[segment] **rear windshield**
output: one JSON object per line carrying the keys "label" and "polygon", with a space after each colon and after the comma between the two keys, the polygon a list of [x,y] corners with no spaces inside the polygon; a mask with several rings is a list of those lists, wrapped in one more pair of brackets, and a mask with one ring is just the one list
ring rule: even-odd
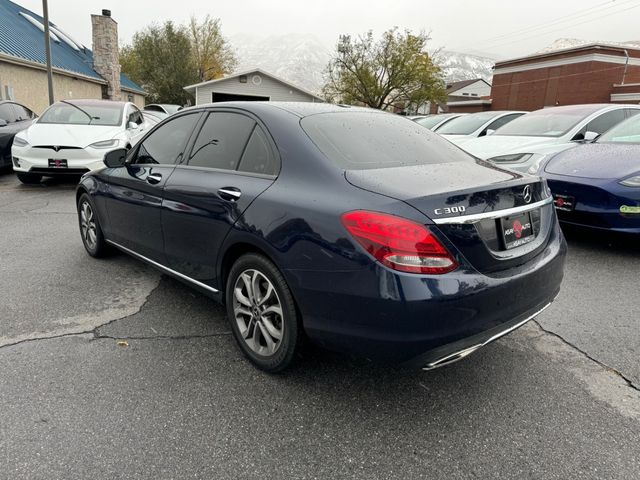
{"label": "rear windshield", "polygon": [[301,126],[307,134],[323,153],[327,157],[343,170],[361,170],[420,165],[437,164],[466,161],[473,161],[470,156],[446,140],[408,119],[393,114],[366,112],[337,112],[312,115],[302,119]]}
{"label": "rear windshield", "polygon": [[123,117],[123,104],[119,103],[109,103],[93,104],[75,103],[73,104],[69,103],[58,103],[53,105],[45,111],[38,121],[38,123],[51,124],[64,124],[85,125],[108,126],[117,126],[121,125]]}
{"label": "rear windshield", "polygon": [[634,116],[613,127],[598,138],[597,143],[640,143],[640,115],[634,115]]}
{"label": "rear windshield", "polygon": [[437,129],[438,134],[461,135],[468,135],[474,132],[486,123],[500,115],[500,113],[490,112],[481,112],[476,114],[461,116],[450,121]]}
{"label": "rear windshield", "polygon": [[589,106],[585,106],[550,108],[534,111],[526,114],[510,122],[495,132],[493,135],[524,136],[560,137],[583,120],[601,108],[598,106]]}

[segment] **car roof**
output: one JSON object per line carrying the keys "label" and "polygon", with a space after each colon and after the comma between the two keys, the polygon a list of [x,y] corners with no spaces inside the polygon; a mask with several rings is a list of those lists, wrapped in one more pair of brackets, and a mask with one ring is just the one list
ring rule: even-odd
{"label": "car roof", "polygon": [[232,101],[230,102],[218,102],[198,105],[194,107],[190,107],[180,110],[180,113],[192,110],[215,108],[235,108],[244,109],[250,111],[256,111],[265,108],[283,110],[302,118],[311,115],[323,113],[343,113],[347,111],[359,112],[382,113],[390,113],[370,108],[328,103],[296,102],[253,101]]}
{"label": "car roof", "polygon": [[[123,106],[132,103],[130,102],[121,101],[94,99],[64,99],[64,103],[70,103],[78,105],[103,105],[107,104],[111,105],[118,104]],[[63,101],[59,101],[55,103],[63,103]]]}

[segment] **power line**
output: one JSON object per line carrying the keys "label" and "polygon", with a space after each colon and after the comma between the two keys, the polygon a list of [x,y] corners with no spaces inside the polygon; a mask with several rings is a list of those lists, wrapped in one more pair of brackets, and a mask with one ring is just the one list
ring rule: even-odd
{"label": "power line", "polygon": [[[518,43],[522,41],[537,37],[541,35],[547,35],[559,31],[563,29],[577,26],[581,25],[605,18],[615,15],[640,7],[640,3],[624,9],[609,13],[609,14],[600,16],[596,18],[585,20],[581,22],[576,23],[563,26],[559,29],[555,29],[544,32],[540,32],[533,35],[510,41],[512,43]],[[481,48],[490,48],[501,45],[505,42],[495,42],[488,46],[484,46]]]}
{"label": "power line", "polygon": [[512,36],[519,36],[540,29],[544,29],[564,22],[568,20],[573,21],[579,18],[591,15],[595,13],[600,13],[611,8],[620,6],[636,0],[627,0],[620,2],[616,2],[616,0],[609,0],[589,8],[581,12],[563,16],[553,20],[549,20],[542,23],[523,28],[518,30],[488,38],[478,41],[479,44],[493,43],[494,40]]}

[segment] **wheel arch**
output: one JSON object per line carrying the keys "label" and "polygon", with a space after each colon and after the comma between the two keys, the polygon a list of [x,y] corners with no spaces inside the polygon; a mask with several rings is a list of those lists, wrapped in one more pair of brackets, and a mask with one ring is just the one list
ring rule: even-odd
{"label": "wheel arch", "polygon": [[237,241],[227,247],[219,263],[219,271],[221,298],[224,304],[226,301],[226,285],[229,273],[234,263],[242,256],[246,254],[253,253],[262,255],[274,264],[278,268],[276,263],[272,257],[263,249],[253,243],[242,241]]}

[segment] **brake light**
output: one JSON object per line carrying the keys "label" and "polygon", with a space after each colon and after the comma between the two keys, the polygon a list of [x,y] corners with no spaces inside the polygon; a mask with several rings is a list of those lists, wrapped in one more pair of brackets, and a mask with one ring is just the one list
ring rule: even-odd
{"label": "brake light", "polygon": [[395,270],[412,273],[435,274],[443,274],[454,270],[458,267],[458,263],[451,254],[427,227],[406,219],[388,214],[366,211],[352,211],[342,215],[342,222],[345,227],[364,249],[381,263]]}

